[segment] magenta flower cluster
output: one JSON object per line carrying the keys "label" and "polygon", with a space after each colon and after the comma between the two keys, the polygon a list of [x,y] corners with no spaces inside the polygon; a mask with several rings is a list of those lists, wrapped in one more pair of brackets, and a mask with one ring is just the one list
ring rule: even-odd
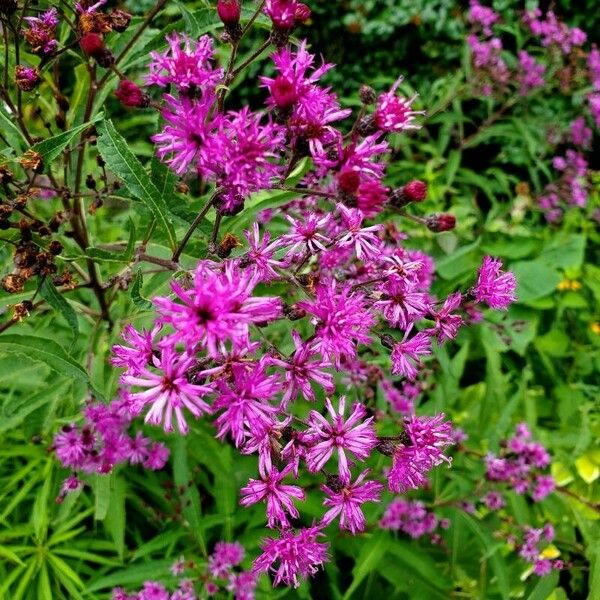
{"label": "magenta flower cluster", "polygon": [[[528,494],[534,502],[540,501],[554,491],[556,485],[552,476],[544,473],[550,462],[549,455],[543,446],[531,439],[531,433],[525,423],[517,425],[515,435],[501,444],[502,449],[499,455],[490,453],[485,457],[486,471],[486,480],[493,482],[503,482],[519,494]],[[502,500],[496,495],[494,499],[487,497],[486,503],[490,509],[494,510],[502,507]]]}
{"label": "magenta flower cluster", "polygon": [[164,444],[155,442],[144,436],[140,430],[131,436],[128,432],[133,417],[122,400],[116,400],[107,405],[100,403],[89,404],[84,410],[84,424],[80,426],[73,424],[65,425],[55,437],[53,446],[57,457],[63,466],[72,471],[72,475],[64,481],[58,501],[67,493],[80,489],[84,482],[76,475],[96,473],[103,474],[110,473],[118,464],[125,463],[142,466],[147,469],[154,470],[162,469],[168,460],[169,450]]}
{"label": "magenta flower cluster", "polygon": [[[210,575],[249,590],[259,573],[271,573],[275,583],[297,586],[329,560],[327,533],[336,527],[355,536],[366,529],[365,505],[381,503],[384,492],[401,493],[426,487],[431,469],[452,462],[446,453],[458,438],[443,414],[417,416],[415,402],[426,381],[427,363],[438,345],[455,339],[461,328],[480,317],[479,308],[506,309],[515,299],[516,280],[498,261],[486,256],[473,288],[440,299],[431,293],[435,269],[431,257],[403,246],[404,233],[371,220],[385,211],[403,212],[408,204],[426,200],[427,184],[414,180],[393,191],[384,182],[391,152],[387,137],[415,130],[421,111],[413,109],[418,97],[400,93],[401,77],[379,95],[371,88],[361,90],[363,105],[354,124],[340,125],[352,113],[321,80],[333,65],[318,62],[303,40],[294,48],[286,43],[293,26],[307,18],[306,6],[292,0],[272,0],[263,7],[275,26],[269,41],[275,45],[273,77],[260,77],[266,96],[264,109],[229,110],[224,89],[235,76],[235,69],[218,67],[211,37],[194,40],[174,32],[167,37],[167,50],[152,53],[146,84],[163,89],[163,130],[152,138],[159,158],[181,178],[199,179],[210,188],[201,216],[215,209],[214,230],[207,257],[174,277],[169,293],[153,299],[154,319],[149,329],[124,328],[123,342],[113,348],[112,364],[121,370],[118,399],[109,408],[122,419],[118,424],[124,448],[133,446],[125,431],[132,419],[143,416],[146,423],[182,435],[193,434],[195,420],[204,420],[219,440],[232,444],[241,454],[257,456],[257,472],[240,489],[241,506],[264,505],[266,526],[274,532],[264,540],[250,573],[230,575],[241,559],[238,546],[219,545],[209,561]],[[249,196],[268,189],[289,189],[289,176],[305,157],[305,171],[291,189],[295,196],[283,209],[261,214],[260,223],[272,225],[267,232],[256,221],[244,233],[246,244],[230,233],[219,242],[220,220],[243,211]],[[74,428],[57,436],[56,449],[65,466],[78,470],[88,443],[65,438]],[[157,468],[156,447],[140,435],[127,457],[105,461],[109,470],[124,459]],[[432,215],[420,221],[433,233],[453,228],[453,215]],[[235,39],[235,6],[220,4],[230,39]],[[323,507],[308,523],[302,507],[309,495]],[[151,582],[157,598],[174,598]],[[151,597],[151,591],[141,591],[135,600]],[[189,592],[179,587],[177,599]]]}
{"label": "magenta flower cluster", "polygon": [[[245,548],[239,543],[217,542],[204,567],[197,565],[192,561],[186,562],[183,556],[171,565],[171,572],[178,582],[175,591],[171,592],[163,584],[151,580],[144,583],[142,589],[136,592],[127,592],[122,588],[114,588],[112,594],[112,600],[196,600],[200,598],[216,596],[220,594],[229,594],[236,600],[254,600],[257,581],[256,575],[250,571],[242,570],[240,566],[245,557]],[[194,580],[201,580],[203,584],[203,594],[197,594]]]}

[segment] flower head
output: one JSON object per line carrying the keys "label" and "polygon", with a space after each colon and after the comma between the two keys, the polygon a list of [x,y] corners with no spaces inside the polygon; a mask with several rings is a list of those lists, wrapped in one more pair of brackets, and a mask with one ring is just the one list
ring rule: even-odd
{"label": "flower head", "polygon": [[505,309],[510,304],[516,300],[515,290],[516,288],[516,279],[513,273],[507,272],[506,273],[501,270],[502,264],[500,260],[496,260],[486,255],[479,271],[479,275],[477,283],[473,291],[476,302],[486,302],[491,308],[498,309]]}
{"label": "flower head", "polygon": [[400,132],[409,129],[418,129],[421,127],[413,123],[415,116],[425,114],[424,111],[416,111],[412,110],[411,106],[417,98],[417,94],[409,99],[396,95],[396,90],[403,80],[400,76],[392,86],[389,91],[380,95],[378,100],[374,117],[376,126],[382,131],[387,132]]}
{"label": "flower head", "polygon": [[274,585],[281,583],[290,586],[297,587],[301,584],[299,578],[303,579],[315,574],[320,566],[328,560],[327,550],[328,545],[317,540],[322,534],[319,527],[314,526],[298,530],[296,534],[290,530],[282,531],[279,538],[268,538],[264,540],[262,546],[263,552],[254,562],[253,569],[254,573],[269,572],[274,573]]}

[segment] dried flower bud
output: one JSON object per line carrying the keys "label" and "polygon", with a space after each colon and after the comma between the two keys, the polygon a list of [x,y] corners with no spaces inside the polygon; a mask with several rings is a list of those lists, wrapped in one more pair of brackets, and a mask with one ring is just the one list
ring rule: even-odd
{"label": "dried flower bud", "polygon": [[427,217],[426,222],[428,229],[433,232],[437,233],[447,231],[454,229],[456,224],[456,220],[454,216],[449,214],[434,214]]}
{"label": "dried flower bud", "polygon": [[176,191],[179,193],[185,194],[189,193],[189,186],[184,182],[178,182],[176,186]]}
{"label": "dried flower bud", "polygon": [[114,56],[110,50],[104,49],[103,53],[100,56],[96,57],[96,60],[99,65],[104,68],[110,68],[110,66],[114,64],[115,60]]}
{"label": "dried flower bud", "polygon": [[13,308],[13,318],[19,321],[28,316],[33,308],[33,303],[27,300],[17,304]]}
{"label": "dried flower bud", "polygon": [[17,274],[9,274],[1,279],[0,284],[4,290],[8,293],[19,293],[23,291],[25,283],[25,279],[21,276]]}
{"label": "dried flower bud", "polygon": [[377,131],[377,127],[374,115],[367,115],[362,118],[358,125],[357,129],[360,134],[364,136],[371,135]]}
{"label": "dried flower bud", "polygon": [[23,65],[17,65],[15,68],[15,83],[22,91],[31,91],[36,87],[40,80],[39,72],[36,68]]}
{"label": "dried flower bud", "polygon": [[391,207],[398,208],[402,208],[410,203],[410,199],[406,195],[403,188],[397,188],[390,193],[389,199],[389,203]]}
{"label": "dried flower bud", "polygon": [[306,316],[306,312],[304,309],[300,308],[295,305],[284,305],[283,310],[283,314],[291,321],[298,320]]}
{"label": "dried flower bud", "polygon": [[44,164],[42,156],[37,152],[31,149],[28,149],[19,160],[19,162],[23,168],[32,170],[36,173],[42,173],[44,169]]}
{"label": "dried flower bud", "polygon": [[88,33],[80,39],[80,46],[85,53],[87,55],[97,59],[103,55],[105,51],[105,47],[104,42],[101,36],[95,33]]}
{"label": "dried flower bud", "polygon": [[370,105],[376,102],[376,94],[375,90],[371,87],[364,84],[360,86],[359,92],[359,96],[361,101],[364,105]]}
{"label": "dried flower bud", "polygon": [[129,26],[132,18],[131,14],[121,9],[113,9],[109,15],[109,19],[113,30],[120,33],[124,32]]}
{"label": "dried flower bud", "polygon": [[397,442],[390,440],[386,440],[384,439],[379,441],[376,447],[377,451],[386,456],[393,456],[398,446]]}
{"label": "dried flower bud", "polygon": [[61,254],[63,249],[63,245],[58,241],[57,240],[53,240],[49,245],[48,250],[52,255],[57,256]]}
{"label": "dried flower bud", "polygon": [[94,178],[91,174],[88,174],[86,178],[85,184],[87,188],[91,190],[95,190],[96,188],[96,182]]}
{"label": "dried flower bud", "polygon": [[14,175],[13,174],[6,166],[2,165],[0,165],[0,184],[4,184],[5,185],[11,183],[13,180]]}
{"label": "dried flower bud", "polygon": [[0,220],[5,221],[10,218],[11,214],[12,216],[13,209],[10,205],[6,204],[0,204]]}
{"label": "dried flower bud", "polygon": [[17,0],[0,0],[0,14],[8,16],[12,15],[17,10],[18,6]]}
{"label": "dried flower bud", "polygon": [[227,258],[231,253],[233,249],[237,247],[241,247],[242,245],[236,237],[230,233],[226,233],[219,245],[217,249],[216,254],[221,258]]}
{"label": "dried flower bud", "polygon": [[140,87],[133,82],[125,79],[120,81],[120,82],[115,94],[123,106],[132,108],[137,107],[146,107],[149,105],[150,99],[148,95],[144,93]]}
{"label": "dried flower bud", "polygon": [[405,195],[409,200],[419,202],[423,201],[427,195],[427,184],[420,180],[413,180],[408,183],[404,186],[403,191]]}

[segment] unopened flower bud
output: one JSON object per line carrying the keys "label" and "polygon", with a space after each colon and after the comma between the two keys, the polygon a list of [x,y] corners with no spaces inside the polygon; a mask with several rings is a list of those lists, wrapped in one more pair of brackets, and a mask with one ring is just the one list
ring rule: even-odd
{"label": "unopened flower bud", "polygon": [[39,72],[36,68],[23,65],[17,65],[15,68],[15,83],[22,91],[31,91],[36,87],[40,80]]}
{"label": "unopened flower bud", "polygon": [[92,190],[96,189],[96,182],[94,178],[91,174],[88,174],[86,178],[85,184],[88,189]]}
{"label": "unopened flower bud", "polygon": [[150,99],[148,95],[143,92],[141,88],[131,81],[124,79],[120,81],[120,82],[115,94],[123,106],[132,108],[137,107],[146,107],[149,105]]}
{"label": "unopened flower bud", "polygon": [[377,443],[376,450],[382,454],[386,456],[393,456],[398,446],[397,442],[390,440],[379,440],[378,445]]}
{"label": "unopened flower bud", "polygon": [[311,15],[311,10],[306,4],[302,3],[298,3],[296,7],[295,14],[295,19],[297,24],[304,23],[310,19]]}
{"label": "unopened flower bud", "polygon": [[277,107],[283,109],[288,108],[295,104],[298,98],[295,85],[286,77],[282,75],[276,77],[271,88],[271,95]]}
{"label": "unopened flower bud", "polygon": [[362,118],[358,125],[357,130],[361,135],[366,136],[376,133],[377,127],[374,115],[367,115]]}
{"label": "unopened flower bud", "polygon": [[391,207],[398,208],[402,208],[410,203],[410,199],[406,195],[403,188],[398,188],[393,190],[389,196],[389,203]]}
{"label": "unopened flower bud", "polygon": [[224,25],[229,26],[236,25],[239,23],[241,14],[241,7],[238,0],[218,0],[217,5],[217,12],[220,19]]}
{"label": "unopened flower bud", "polygon": [[111,51],[105,48],[101,55],[97,57],[95,57],[98,65],[104,68],[110,68],[114,64],[115,60],[114,56]]}
{"label": "unopened flower bud", "polygon": [[0,184],[7,184],[12,182],[14,176],[12,172],[5,166],[4,165],[0,165]]}
{"label": "unopened flower bud", "polygon": [[80,46],[85,53],[87,55],[97,59],[101,57],[104,54],[105,50],[104,42],[101,36],[95,33],[89,33],[80,38]]}
{"label": "unopened flower bud", "polygon": [[48,249],[51,255],[57,256],[60,255],[63,249],[63,245],[58,241],[54,239],[49,245]]}
{"label": "unopened flower bud", "polygon": [[361,180],[360,175],[357,171],[350,169],[345,169],[338,174],[337,179],[339,189],[344,192],[348,194],[354,194],[358,189]]}
{"label": "unopened flower bud", "polygon": [[455,228],[456,224],[456,220],[454,216],[449,214],[443,213],[445,214],[434,214],[427,217],[426,222],[428,229],[433,232],[437,233],[451,230]]}
{"label": "unopened flower bud", "polygon": [[361,101],[364,105],[370,105],[376,102],[376,94],[375,90],[371,87],[364,84],[360,86],[359,92],[359,96]]}
{"label": "unopened flower bud", "polygon": [[113,30],[120,33],[124,32],[128,27],[131,21],[132,17],[129,13],[121,9],[113,9],[109,15],[110,23]]}
{"label": "unopened flower bud", "polygon": [[420,180],[412,180],[403,187],[403,191],[405,195],[409,200],[417,202],[421,202],[426,198],[427,194],[427,184]]}

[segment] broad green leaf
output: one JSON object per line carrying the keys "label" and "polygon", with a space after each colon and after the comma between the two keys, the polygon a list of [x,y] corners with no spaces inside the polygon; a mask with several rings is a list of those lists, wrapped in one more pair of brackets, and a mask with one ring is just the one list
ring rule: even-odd
{"label": "broad green leaf", "polygon": [[173,559],[165,559],[139,564],[132,564],[128,568],[118,571],[109,574],[91,582],[86,588],[86,592],[94,592],[111,588],[118,586],[135,587],[140,587],[143,582],[147,580],[152,580],[159,581],[170,574],[170,568],[174,562]]}
{"label": "broad green leaf", "polygon": [[103,118],[103,113],[99,113],[95,118],[88,122],[52,137],[44,140],[32,146],[32,149],[42,155],[45,163],[49,164],[60,155],[75,138]]}
{"label": "broad green leaf", "polygon": [[139,160],[131,151],[127,142],[117,131],[111,121],[107,119],[98,126],[99,135],[98,142],[98,150],[111,170],[124,181],[131,194],[141,200],[149,209],[159,225],[165,231],[172,251],[176,248],[177,243],[173,226],[168,214],[167,204],[156,186],[152,181]]}
{"label": "broad green leaf", "polygon": [[557,571],[553,571],[552,573],[539,579],[530,593],[527,597],[527,600],[547,600],[558,584],[559,574]]}
{"label": "broad green leaf", "polygon": [[532,261],[522,261],[512,264],[510,269],[514,274],[517,280],[517,301],[523,303],[527,303],[551,294],[556,288],[562,279],[562,277],[555,266],[542,259],[537,259]]}
{"label": "broad green leaf", "polygon": [[239,234],[256,220],[256,216],[262,211],[268,209],[275,209],[288,203],[299,196],[296,192],[273,190],[275,191],[261,192],[256,194],[247,201],[242,212],[229,220],[224,220],[224,230],[234,234]]}
{"label": "broad green leaf", "polygon": [[75,311],[68,301],[59,293],[53,283],[46,277],[43,282],[40,289],[40,295],[56,310],[63,316],[72,330],[73,340],[75,340],[79,333],[79,325],[77,315]]}
{"label": "broad green leaf", "polygon": [[600,477],[600,467],[595,463],[587,456],[583,455],[575,460],[575,464],[578,475],[587,483],[590,484]]}

